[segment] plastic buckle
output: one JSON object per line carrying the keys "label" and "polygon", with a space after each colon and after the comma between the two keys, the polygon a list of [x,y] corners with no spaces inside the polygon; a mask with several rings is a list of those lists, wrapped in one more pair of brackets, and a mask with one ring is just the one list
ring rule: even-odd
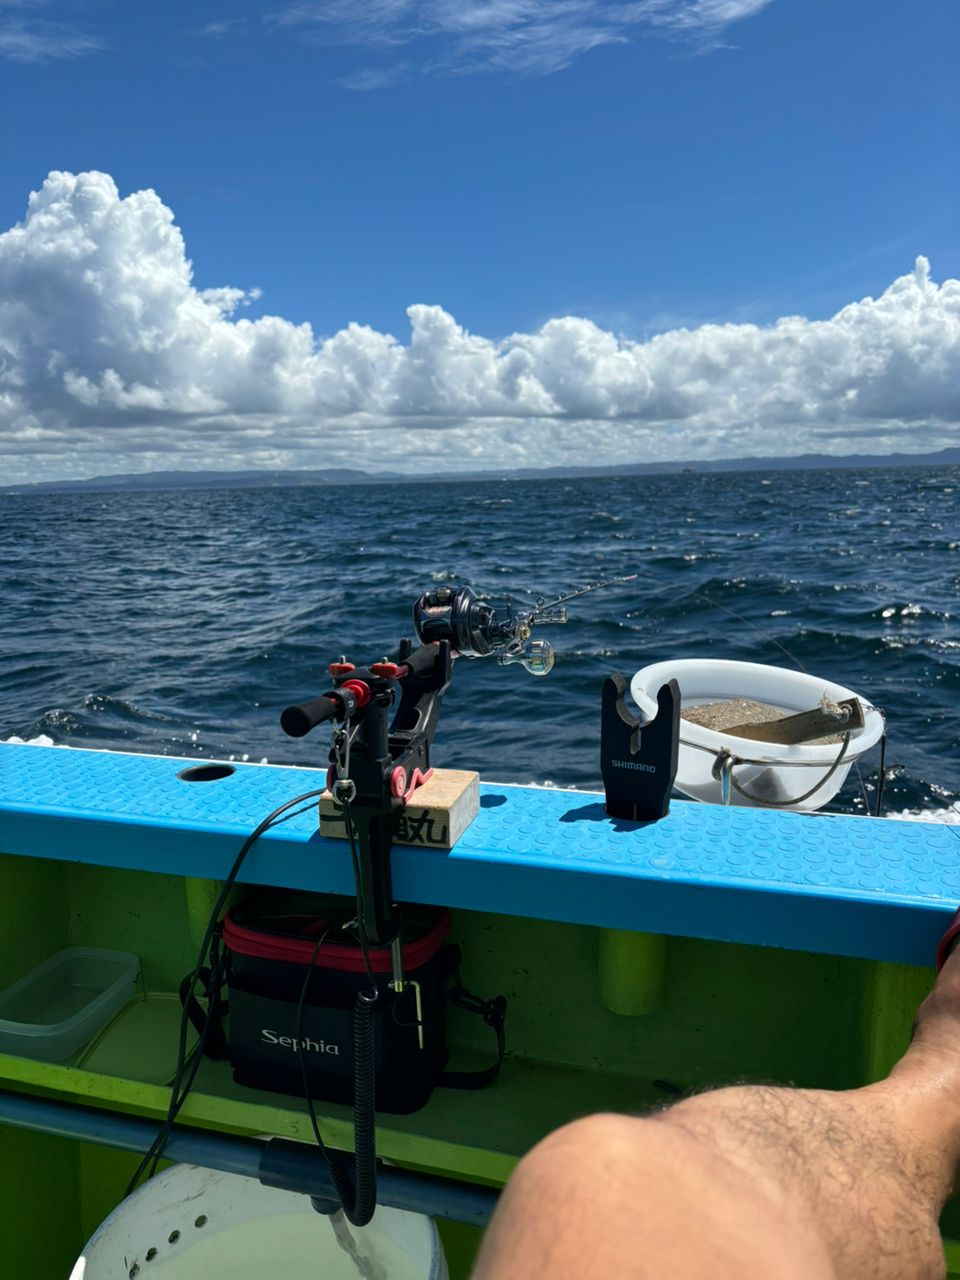
{"label": "plastic buckle", "polygon": [[489,1001],[483,1002],[483,1022],[499,1033],[503,1029],[507,1010],[507,999],[501,995]]}

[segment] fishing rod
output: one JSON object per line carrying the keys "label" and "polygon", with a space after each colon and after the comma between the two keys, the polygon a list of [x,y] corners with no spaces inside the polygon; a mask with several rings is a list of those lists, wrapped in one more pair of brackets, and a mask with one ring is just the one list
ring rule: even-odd
{"label": "fishing rod", "polygon": [[499,607],[481,602],[469,587],[444,587],[423,593],[414,604],[414,623],[419,637],[426,643],[447,638],[454,647],[455,656],[474,658],[494,655],[499,665],[520,664],[530,673],[539,676],[547,675],[555,663],[555,651],[549,641],[531,638],[534,626],[565,624],[569,618],[566,604],[605,587],[637,580],[639,574],[633,574],[598,580],[549,600],[539,596],[532,606],[516,609],[508,605]]}
{"label": "fishing rod", "polygon": [[420,644],[416,649],[407,637],[400,641],[396,662],[384,658],[361,668],[343,656],[327,667],[334,686],[307,703],[288,706],[281,715],[281,727],[287,735],[300,738],[322,723],[332,723],[328,786],[356,839],[360,922],[371,945],[392,945],[398,930],[388,867],[396,813],[431,773],[430,748],[435,735],[443,697],[451,681],[456,658],[494,658],[501,667],[517,663],[534,676],[546,676],[555,664],[555,651],[549,641],[532,635],[534,627],[567,623],[569,602],[600,589],[636,579],[637,574],[594,581],[549,600],[542,596],[528,606],[497,605],[481,600],[469,586],[445,585],[422,592],[413,604],[413,625]]}
{"label": "fishing rod", "polygon": [[[166,1120],[131,1181],[131,1191],[143,1172],[154,1172],[204,1056],[227,1057],[237,1076],[257,1088],[286,1088],[276,1062],[262,1060],[263,1042],[293,1049],[314,1135],[330,1169],[337,1202],[313,1202],[322,1213],[342,1209],[354,1226],[368,1223],[376,1206],[375,1110],[379,1104],[376,1058],[390,1047],[392,1104],[383,1108],[404,1113],[422,1106],[435,1084],[472,1089],[492,1082],[504,1060],[506,999],[481,1000],[465,989],[459,977],[459,949],[446,943],[450,913],[440,911],[425,934],[393,899],[390,860],[396,819],[406,802],[431,775],[430,748],[455,659],[494,656],[499,665],[519,664],[538,677],[551,671],[556,657],[550,643],[532,637],[533,627],[567,622],[567,603],[606,586],[635,579],[632,575],[598,581],[526,607],[496,606],[481,601],[468,586],[442,586],[420,593],[412,609],[419,647],[402,638],[396,658],[359,667],[344,656],[328,665],[333,687],[309,702],[288,706],[280,716],[283,731],[296,738],[327,722],[332,727],[327,786],[343,815],[353,866],[356,895],[356,917],[327,905],[311,938],[277,937],[278,922],[305,919],[289,912],[278,914],[269,899],[245,903],[220,918],[249,851],[265,830],[321,793],[315,790],[286,802],[261,822],[240,849],[208,920],[196,965],[181,985],[182,1012],[175,1077]],[[480,1015],[497,1036],[497,1062],[481,1071],[446,1071],[443,1000]],[[324,1145],[315,1112],[310,1076],[336,1101],[349,1086],[354,1104],[355,1165]],[[328,946],[341,954],[329,968],[336,993],[317,992],[309,1007],[337,1030],[334,1038],[307,1025],[307,987]],[[297,992],[286,989],[299,943],[305,973]],[[269,1012],[291,1035],[260,1027],[261,1016]],[[223,988],[229,992],[229,1037],[225,1030]],[[192,1055],[187,1045],[190,1022],[199,1034]],[[413,995],[412,1018],[399,1003],[409,991]],[[409,953],[417,954],[419,967],[404,973]],[[308,1071],[305,1051],[324,1057]],[[353,947],[360,955],[359,971],[348,954]]]}
{"label": "fishing rod", "polygon": [[[331,722],[328,787],[343,817],[354,869],[356,896],[356,933],[367,978],[367,988],[357,990],[353,1019],[355,1164],[352,1175],[333,1152],[327,1156],[340,1204],[355,1226],[368,1221],[376,1203],[375,1109],[376,1105],[375,1019],[381,1016],[380,1045],[396,1033],[383,1019],[383,1000],[372,968],[371,949],[389,949],[391,978],[387,985],[395,1023],[399,998],[412,988],[419,1058],[443,1036],[436,1004],[425,1005],[421,982],[404,972],[403,908],[393,901],[391,854],[397,815],[418,788],[431,777],[430,750],[455,659],[494,657],[500,666],[518,664],[531,674],[545,677],[555,665],[555,651],[548,641],[532,635],[534,627],[567,623],[568,602],[628,577],[598,581],[553,598],[538,597],[532,606],[516,608],[483,602],[470,587],[447,585],[423,591],[413,604],[413,623],[420,647],[403,637],[395,661],[385,659],[360,668],[343,656],[327,668],[334,686],[314,700],[285,708],[280,725],[289,736],[300,737],[324,722]],[[505,998],[482,1002],[463,988],[458,975],[451,998],[462,1007],[478,1013],[497,1034],[497,1064],[480,1073],[449,1073],[425,1063],[420,1072],[436,1070],[438,1082],[472,1088],[495,1079],[504,1055]],[[322,942],[317,942],[300,993],[295,1036],[304,1089],[315,1137],[325,1150],[314,1112],[302,1047],[301,1019],[307,987]]]}

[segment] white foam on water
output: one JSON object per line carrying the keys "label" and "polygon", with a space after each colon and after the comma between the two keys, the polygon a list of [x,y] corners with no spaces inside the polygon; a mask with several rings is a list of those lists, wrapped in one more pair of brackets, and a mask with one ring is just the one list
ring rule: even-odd
{"label": "white foam on water", "polygon": [[941,823],[953,825],[960,825],[960,811],[955,806],[941,809],[905,810],[884,814],[886,818],[909,821]]}
{"label": "white foam on water", "polygon": [[[0,739],[0,743],[7,743],[17,745],[37,745],[47,747],[59,747],[66,750],[70,750],[73,744],[65,743],[57,743],[47,735],[41,734],[27,739],[14,734],[4,739]],[[230,754],[221,758],[228,762],[236,762],[249,764],[270,765],[269,758],[265,756],[256,761],[251,761],[248,752],[240,755]],[[108,753],[119,750],[114,748],[104,747],[100,748],[80,748],[88,750],[96,750],[102,753]],[[169,756],[172,760],[191,759],[194,757]],[[151,754],[153,753],[133,752],[133,754]],[[119,754],[128,754],[120,750]]]}

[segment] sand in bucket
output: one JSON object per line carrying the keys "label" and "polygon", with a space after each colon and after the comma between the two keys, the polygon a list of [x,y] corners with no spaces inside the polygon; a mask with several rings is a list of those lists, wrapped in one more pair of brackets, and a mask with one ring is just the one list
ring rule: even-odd
{"label": "sand in bucket", "polygon": [[[719,701],[684,707],[681,713],[682,720],[716,731],[725,731],[737,726],[766,723],[784,718],[795,713],[746,697],[736,697]],[[841,734],[836,733],[809,740],[809,744],[838,743],[843,740]]]}

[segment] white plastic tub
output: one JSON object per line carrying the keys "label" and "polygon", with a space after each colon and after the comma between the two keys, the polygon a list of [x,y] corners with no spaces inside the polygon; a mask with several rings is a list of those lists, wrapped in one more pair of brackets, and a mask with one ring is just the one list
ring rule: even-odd
{"label": "white plastic tub", "polygon": [[93,1038],[134,995],[140,969],[139,958],[129,953],[100,949],[73,947],[57,953],[0,993],[0,1052],[51,1062],[62,1062],[71,1058]]}
{"label": "white plastic tub", "polygon": [[390,1280],[447,1280],[447,1267],[434,1222],[421,1214],[380,1207],[366,1228],[352,1228],[341,1222],[339,1229],[362,1261],[361,1266],[340,1246],[331,1220],[315,1210],[307,1196],[265,1187],[252,1179],[181,1164],[165,1170],[121,1203],[96,1231],[73,1268],[69,1280],[212,1280],[221,1277],[233,1280]]}
{"label": "white plastic tub", "polygon": [[[741,738],[681,720],[677,790],[704,803],[723,803],[721,782],[712,776],[718,753],[725,747],[738,759],[763,762],[736,764],[731,774],[750,799],[731,785],[728,803],[745,806],[756,805],[810,811],[819,809],[837,794],[855,760],[878,742],[884,730],[883,715],[863,698],[859,698],[864,714],[864,727],[852,731],[850,742],[840,764],[831,775],[841,747],[837,744],[782,745]],[[636,672],[631,682],[631,694],[645,722],[657,715],[657,691],[672,677],[680,686],[683,709],[738,697],[756,700],[789,714],[816,709],[824,693],[835,702],[859,697],[846,687],[798,671],[760,664],[723,660],[695,659],[660,662]],[[815,788],[808,798],[791,803]]]}

